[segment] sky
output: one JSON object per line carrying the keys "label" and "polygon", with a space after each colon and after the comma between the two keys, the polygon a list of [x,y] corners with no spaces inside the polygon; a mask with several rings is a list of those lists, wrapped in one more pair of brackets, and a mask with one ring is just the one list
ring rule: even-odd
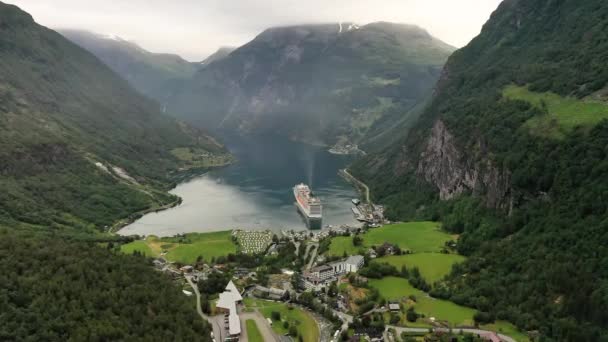
{"label": "sky", "polygon": [[54,29],[62,28],[83,29],[106,35],[113,35],[135,42],[149,51],[178,54],[191,61],[200,61],[222,46],[241,46],[268,27],[310,23],[351,22],[362,24],[378,21],[386,21],[413,24],[423,27],[436,37],[456,47],[462,47],[479,33],[483,25],[502,0],[283,0],[127,0],[119,1],[97,0],[2,0],[16,5],[31,14],[38,23]]}

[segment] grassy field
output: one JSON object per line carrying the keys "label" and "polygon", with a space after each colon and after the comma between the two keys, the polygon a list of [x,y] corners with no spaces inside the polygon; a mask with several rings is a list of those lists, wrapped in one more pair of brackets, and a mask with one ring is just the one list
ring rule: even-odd
{"label": "grassy field", "polygon": [[215,257],[228,255],[230,253],[236,253],[237,248],[232,240],[231,231],[221,231],[223,232],[200,233],[191,233],[182,238],[171,237],[165,238],[159,238],[154,236],[150,236],[145,240],[140,240],[121,246],[121,251],[125,253],[132,253],[134,249],[153,257],[159,256],[161,252],[167,251],[166,258],[170,261],[175,261],[190,264],[195,262],[198,256],[202,256],[206,260],[210,260]]}
{"label": "grassy field", "polygon": [[212,257],[224,256],[232,253],[236,253],[236,245],[232,242],[231,231],[222,231],[224,232],[202,233],[197,233],[187,234],[187,237],[190,243],[180,243],[175,247],[168,251],[167,258],[172,261],[179,261],[185,263],[191,263],[195,262],[198,256],[202,256],[206,260],[210,261]]}
{"label": "grassy field", "polygon": [[251,342],[264,342],[264,340],[258,327],[255,321],[251,319],[247,319],[249,320],[246,320],[246,325],[248,341]]}
{"label": "grassy field", "polygon": [[150,257],[155,257],[159,254],[154,253],[145,240],[138,240],[121,246],[121,252],[127,254],[131,254],[136,251],[138,251],[144,255]]}
{"label": "grassy field", "polygon": [[249,298],[245,298],[244,303],[248,309],[257,309],[267,318],[271,318],[272,312],[275,311],[281,313],[281,321],[277,322],[273,321],[272,327],[275,332],[280,335],[286,334],[289,330],[284,328],[283,322],[288,321],[290,326],[296,326],[299,336],[302,336],[305,342],[317,342],[319,339],[319,329],[315,320],[309,313],[296,307],[289,307],[285,304],[276,302],[259,300]]}
{"label": "grassy field", "polygon": [[345,252],[348,255],[353,255],[362,253],[365,248],[355,247],[352,242],[353,238],[349,236],[349,237],[340,236],[332,238],[330,247],[327,253],[334,256],[343,256]]}
{"label": "grassy field", "polygon": [[553,93],[537,93],[529,91],[527,87],[522,87],[511,85],[504,89],[503,94],[506,98],[526,101],[538,107],[542,107],[544,102],[549,114],[532,118],[526,124],[533,132],[545,136],[559,138],[569,131],[578,126],[592,126],[607,118],[608,120],[608,105],[601,102],[584,101],[576,98],[563,97]]}
{"label": "grassy field", "polygon": [[403,265],[410,269],[414,267],[418,267],[424,279],[429,283],[433,283],[441,279],[445,276],[450,273],[452,266],[457,263],[463,262],[466,258],[463,256],[454,254],[432,253],[417,253],[419,254],[414,254],[395,256],[389,256],[377,259],[378,262],[386,262],[395,266],[399,271]]}
{"label": "grassy field", "polygon": [[414,253],[429,252],[439,252],[446,242],[454,237],[440,229],[440,224],[435,222],[409,222],[407,223],[394,224],[372,229],[362,235],[364,248],[356,248],[352,243],[352,237],[339,237],[333,238],[328,254],[333,255],[343,255],[345,251],[348,254],[357,254],[358,252],[374,245],[380,245],[386,242],[396,244],[403,249],[408,249]]}
{"label": "grassy field", "polygon": [[416,296],[416,301],[413,305],[417,313],[423,314],[427,317],[433,317],[439,320],[446,321],[453,325],[469,325],[473,324],[473,317],[476,311],[473,309],[458,305],[449,301],[431,298],[424,292],[414,288],[410,284],[406,279],[394,277],[387,277],[380,280],[370,280],[370,285],[378,289],[381,295],[388,300],[401,300],[411,295]]}

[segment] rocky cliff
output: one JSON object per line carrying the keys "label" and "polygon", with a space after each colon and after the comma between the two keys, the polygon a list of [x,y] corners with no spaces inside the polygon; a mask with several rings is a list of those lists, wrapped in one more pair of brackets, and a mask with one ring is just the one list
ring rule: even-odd
{"label": "rocky cliff", "polygon": [[462,151],[442,120],[439,119],[435,122],[425,143],[423,150],[418,159],[416,174],[437,188],[441,200],[449,200],[466,193],[471,193],[483,197],[487,207],[509,209],[511,205],[510,175],[508,171],[500,169],[494,165],[488,154],[488,150],[481,141],[477,142],[475,151]]}

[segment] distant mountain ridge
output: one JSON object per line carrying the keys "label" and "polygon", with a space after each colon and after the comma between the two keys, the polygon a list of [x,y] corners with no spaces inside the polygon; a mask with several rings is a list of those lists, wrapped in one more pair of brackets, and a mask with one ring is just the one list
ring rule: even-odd
{"label": "distant mountain ridge", "polygon": [[200,63],[201,66],[206,66],[216,61],[221,60],[225,58],[237,48],[233,47],[220,47],[217,51],[210,55],[201,62]]}
{"label": "distant mountain ridge", "polygon": [[199,70],[193,79],[184,83],[167,102],[168,111],[181,119],[213,129],[233,131],[249,134],[278,133],[293,139],[319,144],[333,144],[342,142],[363,142],[370,129],[388,115],[406,112],[417,104],[430,90],[439,76],[441,67],[454,48],[430,36],[426,31],[414,26],[386,23],[375,23],[359,27],[352,24],[335,23],[271,28],[263,32],[250,42],[233,51],[223,59]]}
{"label": "distant mountain ridge", "polygon": [[136,89],[149,97],[160,101],[168,96],[167,90],[173,87],[177,82],[191,78],[200,67],[199,63],[188,62],[176,54],[152,53],[131,42],[116,36],[109,36],[76,29],[60,29],[57,31],[67,38],[95,55],[119,75],[125,79]]}

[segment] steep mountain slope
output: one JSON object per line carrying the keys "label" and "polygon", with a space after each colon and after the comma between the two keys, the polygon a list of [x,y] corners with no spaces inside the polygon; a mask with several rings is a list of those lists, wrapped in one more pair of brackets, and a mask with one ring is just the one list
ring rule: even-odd
{"label": "steep mountain slope", "polygon": [[180,81],[190,79],[201,66],[197,63],[191,63],[176,55],[152,53],[143,49],[136,44],[117,37],[109,37],[85,31],[63,29],[57,31],[73,42],[92,53],[118,74],[129,82],[132,86],[143,94],[162,102],[174,86]]}
{"label": "steep mountain slope", "polygon": [[[43,227],[92,227],[101,228],[136,211],[162,203],[173,201],[173,197],[164,192],[169,185],[167,174],[178,167],[204,166],[215,161],[212,156],[225,154],[224,148],[212,139],[161,114],[157,104],[140,95],[91,54],[70,42],[57,33],[36,24],[30,16],[16,7],[0,3],[0,161],[0,221],[14,226],[19,224]],[[184,158],[183,149],[191,151],[198,158]]]}
{"label": "steep mountain slope", "polygon": [[418,217],[442,220],[446,229],[462,234],[458,243],[459,251],[470,256],[466,263],[458,267],[444,284],[436,284],[433,294],[475,307],[484,312],[479,320],[508,319],[525,329],[538,332],[549,341],[607,341],[608,335],[606,309],[608,305],[608,177],[608,121],[607,85],[608,81],[608,3],[600,1],[505,0],[484,27],[481,34],[466,47],[454,53],[447,63],[433,99],[422,115],[415,132],[383,153],[367,157],[353,166],[353,172],[368,182],[376,199],[389,205],[391,216],[397,220]]}
{"label": "steep mountain slope", "polygon": [[376,23],[361,27],[351,24],[308,25],[274,28],[265,31],[249,43],[235,50],[227,57],[200,70],[193,79],[176,92],[168,103],[168,111],[182,119],[208,127],[254,134],[273,132],[298,140],[321,144],[365,142],[369,129],[387,116],[408,111],[428,93],[439,76],[441,67],[453,49],[429,35],[426,31],[414,26],[385,23]]}

